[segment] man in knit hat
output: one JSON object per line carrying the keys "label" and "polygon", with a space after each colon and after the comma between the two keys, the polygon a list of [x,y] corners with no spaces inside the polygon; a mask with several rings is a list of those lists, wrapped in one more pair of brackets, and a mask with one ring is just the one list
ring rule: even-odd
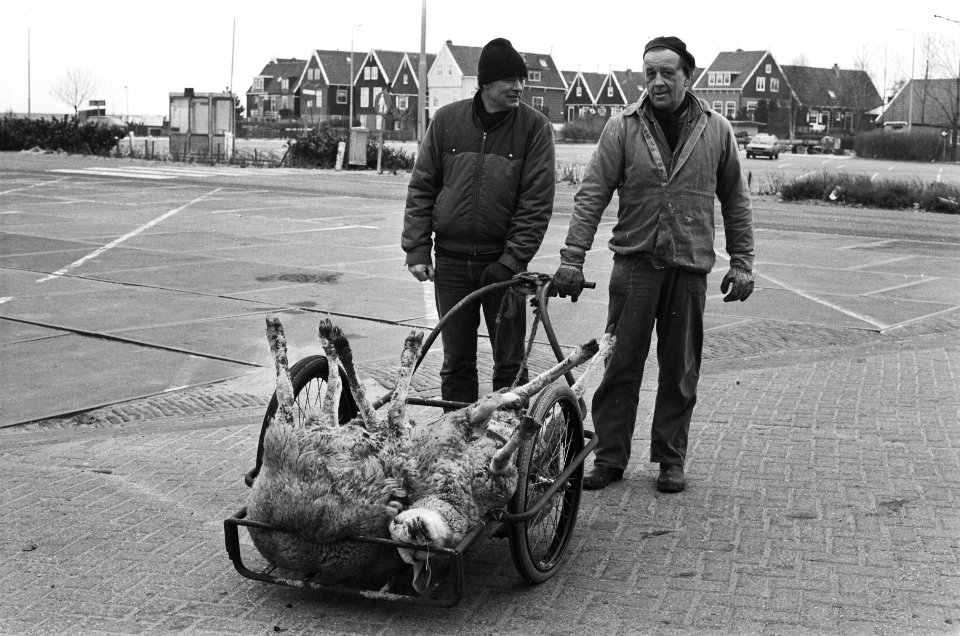
{"label": "man in knit hat", "polygon": [[[538,250],[552,213],[555,183],[553,128],[547,116],[520,101],[528,73],[524,60],[507,39],[496,38],[482,48],[477,69],[478,90],[474,96],[442,107],[435,113],[422,142],[409,183],[401,242],[409,272],[419,281],[433,281],[438,312],[442,317],[470,293],[487,285],[507,280],[523,271]],[[494,390],[511,386],[520,373],[524,347],[526,316],[522,300],[514,293],[502,292],[482,295],[451,316],[441,333],[444,355],[441,376],[442,399],[467,404],[478,399],[477,340],[481,311],[490,335],[494,361],[492,382]]]}
{"label": "man in knit hat", "polygon": [[619,208],[609,247],[615,253],[609,286],[608,327],[618,336],[592,403],[592,419],[598,439],[593,469],[584,476],[584,489],[598,489],[622,478],[629,459],[643,369],[656,325],[659,374],[651,431],[650,461],[660,464],[657,490],[670,493],[681,492],[686,485],[684,469],[691,418],[696,399],[703,341],[703,321],[708,275],[714,265],[714,197],[720,200],[729,268],[720,285],[725,301],[746,300],[753,290],[754,247],[750,193],[740,165],[737,145],[730,122],[689,91],[696,62],[683,41],[673,35],[651,39],[643,51],[645,93],[641,100],[607,122],[575,198],[575,205],[555,279],[559,295],[575,301],[583,286],[583,266],[602,215],[616,190]]}

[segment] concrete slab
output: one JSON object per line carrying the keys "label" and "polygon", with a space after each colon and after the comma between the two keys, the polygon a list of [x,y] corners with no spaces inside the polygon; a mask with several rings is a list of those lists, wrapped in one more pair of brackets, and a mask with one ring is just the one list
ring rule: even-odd
{"label": "concrete slab", "polygon": [[58,337],[4,344],[0,361],[0,376],[5,384],[0,394],[0,426],[47,418],[155,394],[175,388],[220,381],[249,371],[250,367],[226,362],[115,342],[69,334]]}

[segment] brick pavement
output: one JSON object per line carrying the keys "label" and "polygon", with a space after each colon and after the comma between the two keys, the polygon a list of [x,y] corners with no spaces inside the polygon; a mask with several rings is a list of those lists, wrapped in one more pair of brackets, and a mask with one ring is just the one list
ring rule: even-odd
{"label": "brick pavement", "polygon": [[[653,490],[654,466],[645,461],[649,438],[643,422],[637,429],[634,460],[625,480],[599,493],[585,493],[569,557],[555,578],[535,588],[523,583],[512,566],[506,542],[487,538],[467,556],[468,584],[461,604],[449,610],[328,598],[243,579],[233,570],[223,548],[222,521],[244,503],[243,473],[252,465],[264,400],[240,385],[224,385],[114,407],[115,422],[101,413],[0,431],[0,632],[13,634],[188,633],[464,633],[469,634],[692,633],[958,633],[960,629],[960,331],[951,317],[882,334],[816,331],[790,333],[783,343],[770,334],[737,340],[712,333],[692,435],[687,492],[665,496]],[[655,365],[649,365],[640,405],[644,423],[652,409]],[[424,391],[435,385],[435,365],[422,369]]]}

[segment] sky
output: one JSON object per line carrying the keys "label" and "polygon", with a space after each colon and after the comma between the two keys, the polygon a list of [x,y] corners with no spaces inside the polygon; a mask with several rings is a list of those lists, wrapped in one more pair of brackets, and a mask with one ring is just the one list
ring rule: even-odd
{"label": "sky", "polygon": [[[108,115],[166,115],[170,94],[189,86],[199,92],[217,92],[231,87],[241,95],[271,57],[307,59],[314,49],[339,49],[366,52],[372,48],[415,52],[420,50],[423,0],[289,0],[282,3],[210,0],[166,0],[159,2],[100,0],[94,3],[54,0],[4,2],[0,24],[0,112],[67,113],[73,110],[50,94],[72,68],[92,76],[98,88],[92,99],[105,99]],[[446,41],[479,47],[494,37],[507,37],[520,52],[551,53],[561,70],[601,72],[639,68],[644,43],[658,35],[675,35],[683,39],[701,67],[707,66],[721,50],[770,50],[778,63],[855,69],[863,59],[877,87],[911,75],[922,76],[923,43],[929,35],[948,43],[952,51],[960,51],[960,23],[934,18],[935,13],[960,22],[960,5],[954,0],[915,0],[895,3],[841,0],[825,3],[760,1],[604,2],[521,0],[426,0],[426,52],[437,53]]]}

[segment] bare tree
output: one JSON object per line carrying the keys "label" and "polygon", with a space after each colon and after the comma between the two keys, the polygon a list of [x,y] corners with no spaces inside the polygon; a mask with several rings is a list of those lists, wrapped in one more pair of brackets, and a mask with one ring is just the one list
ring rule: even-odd
{"label": "bare tree", "polygon": [[61,102],[74,108],[74,115],[78,115],[79,106],[97,91],[97,83],[95,79],[90,73],[76,67],[67,73],[59,83],[51,87],[51,95]]}
{"label": "bare tree", "polygon": [[943,93],[938,92],[933,96],[934,108],[939,110],[943,118],[950,128],[950,161],[956,161],[958,157],[958,145],[960,145],[960,62],[960,39],[952,40],[945,38],[934,40],[933,49],[930,53],[929,64],[932,72],[941,78],[952,80],[950,90]]}

